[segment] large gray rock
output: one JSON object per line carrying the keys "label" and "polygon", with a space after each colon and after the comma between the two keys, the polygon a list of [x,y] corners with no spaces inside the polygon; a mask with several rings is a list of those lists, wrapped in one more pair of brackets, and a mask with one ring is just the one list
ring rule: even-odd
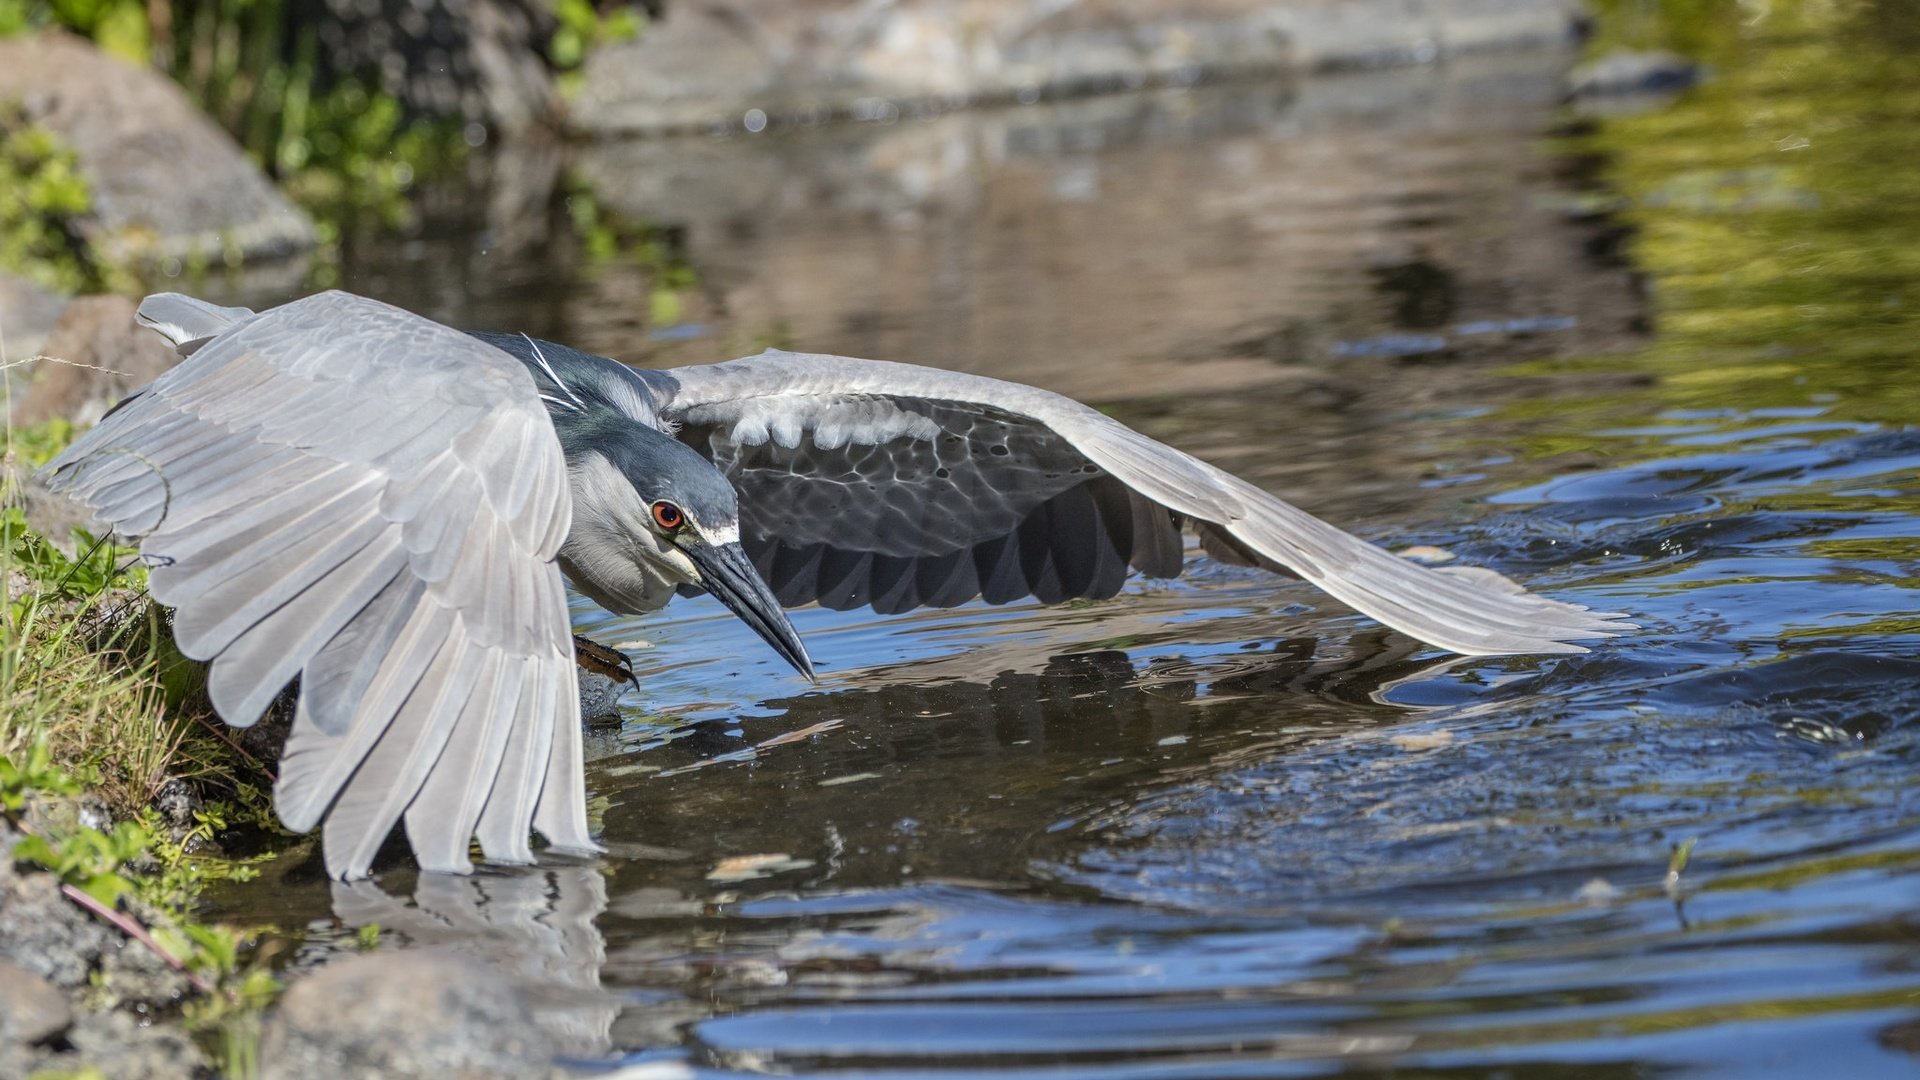
{"label": "large gray rock", "polygon": [[52,131],[74,150],[92,191],[95,238],[108,259],[121,262],[222,257],[230,249],[247,258],[284,256],[310,248],[314,242],[313,224],[275,189],[228,135],[198,111],[176,85],[162,75],[114,59],[73,35],[53,31],[0,40],[0,100],[19,100],[29,120]]}
{"label": "large gray rock", "polygon": [[603,134],[658,132],[839,117],[886,120],[905,108],[943,107],[1290,71],[1430,61],[1446,55],[1568,38],[1577,12],[1573,0],[1181,0],[901,0],[881,5],[857,0],[679,0],[635,42],[600,49],[589,60],[571,120],[577,128]]}
{"label": "large gray rock", "polygon": [[462,1080],[517,1079],[554,1075],[552,1039],[530,1019],[528,1005],[505,977],[471,958],[436,950],[365,954],[340,961],[293,985],[266,1026],[261,1051],[261,1080],[294,1080],[321,1076],[342,1080],[399,1080],[458,1077]]}

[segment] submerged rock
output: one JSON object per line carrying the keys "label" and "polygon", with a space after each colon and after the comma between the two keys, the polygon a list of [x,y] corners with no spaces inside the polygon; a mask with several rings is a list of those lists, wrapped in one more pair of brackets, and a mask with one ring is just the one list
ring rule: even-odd
{"label": "submerged rock", "polygon": [[624,683],[606,675],[577,668],[577,684],[581,706],[581,717],[584,722],[619,716],[618,702],[625,688]]}
{"label": "submerged rock", "polygon": [[74,150],[90,190],[95,243],[107,258],[119,263],[180,259],[265,258],[285,256],[311,248],[315,240],[312,223],[274,188],[232,139],[191,104],[183,91],[163,75],[113,59],[72,34],[49,32],[0,40],[0,100],[19,100],[27,119],[51,132]]}
{"label": "submerged rock", "polygon": [[344,1080],[398,1080],[453,1077],[476,1080],[554,1076],[552,1039],[532,1020],[519,992],[489,967],[470,958],[434,949],[355,956],[331,965],[295,984],[286,994],[262,1037],[260,1080],[286,1080],[322,1076]]}

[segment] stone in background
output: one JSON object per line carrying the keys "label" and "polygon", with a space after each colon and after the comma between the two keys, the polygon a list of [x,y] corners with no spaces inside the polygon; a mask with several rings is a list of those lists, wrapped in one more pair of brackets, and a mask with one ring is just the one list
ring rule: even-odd
{"label": "stone in background", "polygon": [[571,119],[576,128],[598,134],[647,133],[739,124],[755,108],[767,118],[839,116],[884,120],[886,104],[918,103],[947,107],[984,101],[1012,101],[1216,78],[1428,61],[1459,53],[1566,40],[1579,13],[1572,0],[1179,0],[898,0],[889,4],[846,0],[677,0],[635,41],[603,48],[590,57]]}
{"label": "stone in background", "polygon": [[246,259],[283,257],[311,249],[315,240],[313,226],[243,153],[235,141],[190,103],[182,90],[160,73],[132,66],[65,32],[51,31],[0,40],[0,100],[19,100],[29,121],[49,130],[74,150],[92,193],[94,240],[110,263],[131,264],[203,258],[217,263],[229,252]]}

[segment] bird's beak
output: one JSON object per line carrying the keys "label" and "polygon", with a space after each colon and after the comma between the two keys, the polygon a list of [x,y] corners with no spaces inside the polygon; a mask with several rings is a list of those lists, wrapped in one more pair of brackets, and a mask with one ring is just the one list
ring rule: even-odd
{"label": "bird's beak", "polygon": [[741,544],[734,542],[717,545],[693,544],[682,548],[696,565],[702,578],[701,584],[747,624],[797,670],[811,681],[815,676],[813,665],[800,639],[771,590],[753,566]]}

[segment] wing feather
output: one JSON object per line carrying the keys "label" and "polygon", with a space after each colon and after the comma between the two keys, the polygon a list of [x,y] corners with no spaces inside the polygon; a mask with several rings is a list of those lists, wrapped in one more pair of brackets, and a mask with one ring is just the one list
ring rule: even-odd
{"label": "wing feather", "polygon": [[240,718],[260,716],[303,665],[302,658],[312,656],[346,626],[394,577],[404,564],[404,554],[397,537],[379,535],[328,572],[322,585],[319,581],[253,626],[218,655],[208,675],[209,696],[222,716]]}
{"label": "wing feather", "polygon": [[483,807],[499,773],[524,674],[521,665],[503,663],[497,655],[492,657],[450,736],[441,761],[424,784],[419,797],[408,808],[404,818],[409,840],[423,866],[456,867],[463,865]]}
{"label": "wing feather", "polygon": [[501,768],[484,805],[476,833],[488,858],[498,862],[527,863],[533,861],[526,828],[521,824],[531,821],[539,787],[543,785],[552,748],[554,716],[547,704],[552,688],[544,672],[529,672],[518,714],[524,717],[510,733]]}
{"label": "wing feather", "polygon": [[[330,876],[347,879],[365,876],[376,853],[410,803],[414,801],[444,750],[455,725],[474,690],[474,680],[488,656],[469,641],[463,625],[455,621],[406,702],[408,724],[386,724],[375,751],[362,760],[327,813],[323,829],[325,856]],[[454,873],[465,868],[464,857],[457,866],[433,865],[421,858],[422,869]],[[423,812],[439,814],[445,808],[423,807]]]}
{"label": "wing feather", "polygon": [[[576,852],[590,852],[598,850],[592,839],[587,819],[583,784],[578,779],[584,772],[581,724],[556,722],[552,727],[549,757],[532,819],[533,826],[554,848]],[[551,685],[549,693],[572,695],[572,680],[564,686]]]}
{"label": "wing feather", "polygon": [[329,292],[257,315],[168,295],[150,298],[140,317],[192,350],[191,357],[116,410],[48,467],[48,485],[79,500],[143,545],[155,597],[176,607],[176,634],[186,654],[213,662],[208,684],[216,707],[230,722],[249,723],[296,673],[302,689],[276,787],[276,807],[289,828],[305,831],[323,823],[328,870],[337,876],[360,876],[402,816],[424,868],[464,870],[468,838],[484,823],[485,849],[524,857],[535,824],[558,844],[588,849],[566,600],[554,560],[570,518],[564,460],[531,378],[519,363],[486,344],[374,301]]}
{"label": "wing feather", "polygon": [[[682,425],[680,435],[726,470],[741,490],[743,540],[777,550],[755,553],[783,604],[816,600],[831,608],[870,603],[893,610],[910,597],[888,556],[916,559],[916,601],[944,606],[978,596],[996,604],[1031,595],[1046,601],[1115,593],[1129,566],[1151,576],[1174,577],[1183,562],[1177,523],[1191,522],[1208,550],[1226,559],[1299,575],[1353,608],[1430,644],[1467,655],[1584,651],[1577,643],[1634,629],[1620,617],[1533,595],[1492,571],[1445,572],[1404,560],[1307,514],[1259,488],[1061,396],[1013,383],[901,364],[773,351],[728,363],[669,371],[653,385],[661,422]],[[958,570],[970,552],[972,576]],[[885,582],[870,573],[885,566]]]}

